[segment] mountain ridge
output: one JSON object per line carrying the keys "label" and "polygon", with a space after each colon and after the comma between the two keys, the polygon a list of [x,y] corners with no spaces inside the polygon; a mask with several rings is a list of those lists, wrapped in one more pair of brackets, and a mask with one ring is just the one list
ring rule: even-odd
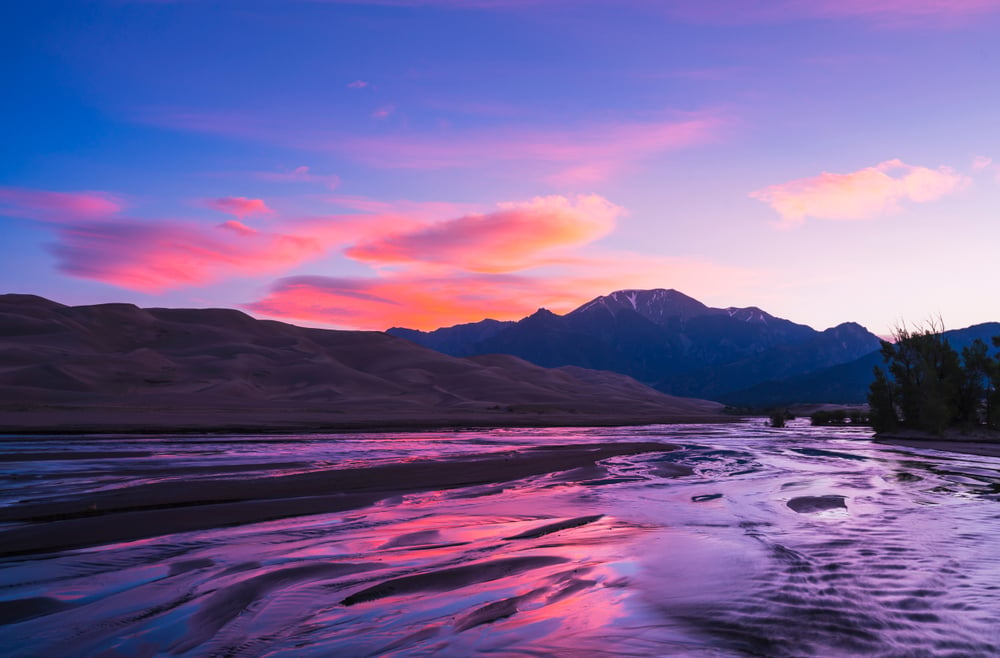
{"label": "mountain ridge", "polygon": [[616,373],[586,373],[573,368],[545,369],[509,355],[463,358],[448,356],[385,333],[305,328],[273,320],[258,320],[238,310],[142,308],[126,303],[68,306],[36,296],[0,295],[0,431],[47,427],[134,431],[152,427],[201,429],[226,427],[269,429],[467,425],[578,425],[668,422],[717,416],[723,407],[716,403],[670,397]]}
{"label": "mountain ridge", "polygon": [[596,297],[562,316],[541,309],[517,322],[499,323],[493,319],[464,325],[427,332],[394,328],[387,332],[448,353],[470,355],[496,352],[510,354],[547,367],[569,365],[610,370],[633,377],[663,392],[714,399],[759,383],[848,362],[878,348],[879,338],[857,323],[848,322],[822,331],[769,314],[758,306],[713,308],[675,289],[658,288],[649,290],[627,289]]}

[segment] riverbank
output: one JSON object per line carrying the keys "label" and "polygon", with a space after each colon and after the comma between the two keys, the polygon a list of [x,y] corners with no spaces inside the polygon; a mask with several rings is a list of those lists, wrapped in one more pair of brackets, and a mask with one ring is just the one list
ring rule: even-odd
{"label": "riverbank", "polygon": [[888,433],[875,434],[873,441],[879,444],[954,452],[963,454],[993,457],[1000,457],[1000,432],[982,429],[964,431],[956,429],[948,429],[941,435],[910,430]]}
{"label": "riverbank", "polygon": [[676,445],[655,442],[530,447],[516,451],[486,453],[445,460],[431,459],[351,469],[331,469],[277,476],[243,476],[206,480],[202,474],[173,473],[174,480],[143,483],[35,504],[29,503],[0,508],[0,524],[22,524],[0,532],[0,556],[33,554],[148,538],[155,536],[272,520],[286,517],[336,512],[363,507],[384,499],[418,492],[495,484],[528,477],[566,471],[570,480],[576,471],[582,477],[593,478],[595,462],[609,457],[676,450]]}
{"label": "riverbank", "polygon": [[34,435],[51,434],[116,434],[135,435],[168,433],[187,434],[220,433],[258,434],[351,432],[356,431],[413,431],[448,428],[560,427],[606,427],[663,424],[719,423],[740,421],[741,417],[721,414],[624,408],[620,411],[557,408],[544,405],[517,405],[482,411],[452,410],[408,410],[404,413],[393,410],[348,411],[275,405],[261,405],[257,407],[201,408],[99,408],[45,407],[27,410],[0,410],[0,434]]}

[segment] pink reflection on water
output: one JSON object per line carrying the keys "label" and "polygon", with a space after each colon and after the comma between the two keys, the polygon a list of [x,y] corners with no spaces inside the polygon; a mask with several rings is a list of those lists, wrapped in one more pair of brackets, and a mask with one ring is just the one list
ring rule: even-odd
{"label": "pink reflection on water", "polygon": [[[211,655],[215,654],[376,655],[608,655],[865,655],[920,650],[994,656],[1000,649],[993,622],[1000,611],[993,591],[1000,568],[995,539],[1000,531],[994,490],[1000,481],[1000,461],[896,453],[847,432],[832,436],[805,427],[780,434],[746,425],[674,429],[468,432],[360,438],[295,442],[208,438],[200,444],[159,445],[153,452],[183,456],[183,464],[153,463],[143,480],[175,477],[165,470],[203,465],[261,466],[248,477],[287,473],[319,463],[342,465],[398,461],[401,451],[414,458],[518,450],[533,442],[576,443],[661,436],[690,444],[682,453],[620,457],[596,467],[496,484],[400,495],[354,510],[203,530],[51,555],[0,560],[0,613],[8,615],[3,648],[13,655]],[[842,495],[847,507],[801,513],[788,508],[789,499]],[[57,479],[19,480],[17,497],[58,497]],[[84,490],[109,485],[79,475]],[[109,465],[101,477],[128,479]],[[79,472],[78,466],[54,464],[54,471]]]}

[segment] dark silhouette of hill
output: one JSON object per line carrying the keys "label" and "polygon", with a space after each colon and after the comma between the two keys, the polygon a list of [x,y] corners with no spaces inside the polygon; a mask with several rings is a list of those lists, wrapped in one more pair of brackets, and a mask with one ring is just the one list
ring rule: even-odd
{"label": "dark silhouette of hill", "polygon": [[494,320],[425,332],[395,328],[388,332],[449,354],[462,355],[497,353],[511,354],[546,367],[570,365],[624,373],[667,393],[722,400],[726,394],[772,380],[801,374],[853,360],[878,348],[878,338],[856,323],[846,323],[822,332],[769,314],[756,307],[715,309],[675,290],[622,290],[596,298],[562,317],[543,309],[516,323],[499,323]]}
{"label": "dark silhouette of hill", "polygon": [[[761,407],[781,406],[796,403],[824,403],[861,404],[866,402],[868,390],[873,378],[873,367],[882,365],[882,355],[876,350],[853,361],[814,371],[803,375],[763,382],[744,389],[731,392],[719,397],[720,401],[736,406]],[[992,337],[1000,334],[1000,323],[990,322],[971,326],[967,328],[947,331],[943,334],[953,348],[960,351],[978,338],[989,345]]]}
{"label": "dark silhouette of hill", "polygon": [[233,427],[248,428],[544,424],[615,424],[677,420],[711,416],[722,409],[717,403],[670,397],[619,374],[590,372],[576,367],[546,369],[509,355],[455,358],[380,332],[321,330],[254,318],[233,309],[141,309],[128,303],[70,307],[31,295],[0,295],[0,431],[43,427],[120,429]]}

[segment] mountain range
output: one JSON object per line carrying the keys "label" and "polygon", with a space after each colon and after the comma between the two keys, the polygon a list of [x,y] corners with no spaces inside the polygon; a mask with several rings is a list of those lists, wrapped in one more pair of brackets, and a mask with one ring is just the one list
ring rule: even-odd
{"label": "mountain range", "polygon": [[35,295],[0,295],[0,432],[52,429],[60,431],[127,431],[190,429],[286,430],[369,427],[426,427],[464,425],[588,425],[678,421],[719,417],[722,404],[667,396],[621,374],[574,367],[544,368],[513,356],[497,354],[461,358],[447,355],[380,332],[344,331],[304,328],[276,321],[259,320],[232,309],[143,309],[127,303],[69,307]]}
{"label": "mountain range", "polygon": [[[794,389],[780,394],[775,386],[758,396],[753,392],[766,383],[772,384],[845,364],[878,351],[880,339],[857,323],[847,322],[823,331],[771,315],[757,307],[712,308],[676,290],[657,289],[653,290],[624,290],[601,296],[562,316],[543,309],[517,322],[484,321],[424,332],[403,328],[389,328],[388,333],[457,357],[496,353],[511,354],[545,367],[572,365],[623,373],[668,394],[716,400],[739,405],[784,404],[800,401]],[[859,402],[853,389],[824,402]]]}

